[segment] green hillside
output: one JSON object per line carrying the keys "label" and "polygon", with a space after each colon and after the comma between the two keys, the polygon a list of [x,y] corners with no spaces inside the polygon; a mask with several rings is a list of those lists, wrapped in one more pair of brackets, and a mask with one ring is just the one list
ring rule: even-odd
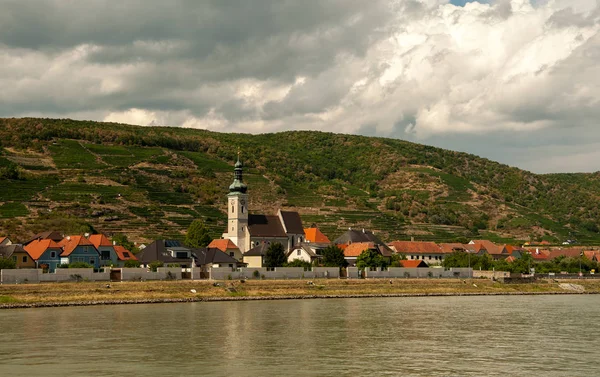
{"label": "green hillside", "polygon": [[39,231],[55,229],[66,232],[100,231],[110,234],[122,233],[134,240],[145,241],[158,237],[180,237],[194,218],[203,218],[217,238],[225,227],[225,196],[233,174],[232,166],[239,147],[245,167],[245,179],[249,186],[250,211],[273,214],[279,207],[300,211],[306,226],[315,223],[332,239],[349,227],[373,229],[385,239],[409,239],[449,241],[459,238],[487,238],[495,241],[544,240],[558,243],[570,238],[582,243],[599,243],[598,212],[600,189],[598,174],[567,174],[537,175],[471,155],[398,140],[308,131],[257,135],[218,133],[200,130],[160,127],[146,127],[83,121],[26,118],[0,120],[0,234],[19,240]]}

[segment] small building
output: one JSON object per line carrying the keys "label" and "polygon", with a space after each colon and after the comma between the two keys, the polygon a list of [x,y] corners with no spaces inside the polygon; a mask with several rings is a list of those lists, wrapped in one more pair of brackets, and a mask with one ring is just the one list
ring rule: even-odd
{"label": "small building", "polygon": [[359,255],[363,252],[367,250],[374,250],[382,256],[390,261],[393,254],[393,252],[390,248],[385,245],[379,245],[372,242],[356,242],[346,246],[343,250],[345,259],[350,267],[356,266],[356,262]]}
{"label": "small building", "polygon": [[426,260],[429,265],[440,265],[447,254],[440,246],[433,242],[411,241],[395,241],[388,244],[396,253],[405,255],[408,260]]}
{"label": "small building", "polygon": [[24,246],[24,248],[29,254],[33,260],[35,260],[37,268],[41,268],[50,272],[54,272],[61,260],[60,254],[64,251],[59,244],[51,239],[37,239]]}
{"label": "small building", "polygon": [[195,258],[195,263],[197,267],[200,267],[202,272],[208,272],[210,268],[227,267],[231,268],[235,268],[242,267],[243,263],[240,262],[234,258],[218,249],[208,247],[210,248],[205,248],[193,249],[192,251]]}
{"label": "small building", "polygon": [[61,264],[71,264],[81,262],[90,264],[96,269],[100,269],[100,254],[94,245],[84,236],[68,236],[61,240],[58,244],[62,247],[63,251],[61,254]]}
{"label": "small building", "polygon": [[18,244],[12,244],[8,245],[0,246],[0,258],[8,259],[12,259],[15,263],[16,268],[20,269],[23,268],[36,268],[35,261],[23,247],[22,245]]}
{"label": "small building", "polygon": [[95,246],[98,251],[100,255],[100,266],[119,266],[119,259],[114,247],[113,243],[103,234],[95,234],[88,237],[89,241]]}
{"label": "small building", "polygon": [[289,251],[286,255],[288,262],[292,262],[295,260],[299,260],[307,262],[312,264],[314,262],[322,258],[321,254],[321,250],[329,245],[323,246],[325,244],[305,243],[300,244],[302,245],[297,245],[293,250]]}
{"label": "small building", "polygon": [[265,242],[262,243],[247,251],[243,256],[243,262],[250,268],[262,268],[263,266],[264,258],[268,249],[270,245]]}
{"label": "small building", "polygon": [[226,254],[232,258],[237,259],[235,260],[242,261],[243,256],[240,250],[231,240],[227,239],[215,239],[206,247],[211,248],[215,248]]}
{"label": "small building", "polygon": [[191,267],[193,260],[192,251],[177,240],[156,240],[141,251],[136,256],[142,266],[147,267],[154,262],[163,262],[164,265],[175,264],[179,265],[183,268],[187,268]]}

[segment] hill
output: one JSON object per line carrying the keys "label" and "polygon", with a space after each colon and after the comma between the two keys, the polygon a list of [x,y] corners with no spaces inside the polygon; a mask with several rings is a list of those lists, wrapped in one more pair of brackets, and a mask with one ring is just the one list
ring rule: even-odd
{"label": "hill", "polygon": [[349,227],[373,229],[385,239],[410,239],[448,241],[455,239],[486,238],[497,242],[520,240],[546,240],[556,243],[575,238],[581,243],[599,243],[598,212],[600,193],[598,173],[538,175],[471,155],[398,140],[308,131],[299,131],[257,135],[219,133],[202,130],[164,127],[146,127],[85,121],[25,118],[21,119],[0,119],[0,233],[19,240],[38,231],[55,229],[67,232],[99,231],[109,234],[124,233],[132,240],[145,241],[159,237],[180,237],[194,218],[203,218],[217,238],[225,226],[225,196],[232,177],[232,167],[239,147],[245,166],[245,179],[249,186],[250,211],[269,213],[280,207],[300,211],[307,226],[314,222],[332,239]]}

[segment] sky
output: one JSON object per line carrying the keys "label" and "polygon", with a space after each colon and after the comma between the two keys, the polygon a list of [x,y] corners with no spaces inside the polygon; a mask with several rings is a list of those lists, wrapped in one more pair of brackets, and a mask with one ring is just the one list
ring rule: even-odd
{"label": "sky", "polygon": [[478,2],[459,0],[202,0],[71,1],[63,0],[0,0],[0,117],[32,116],[96,120],[134,124],[191,127],[223,132],[265,133],[292,130],[313,130],[394,138],[470,153],[539,173],[560,172],[594,172],[600,168],[600,0],[495,0]]}

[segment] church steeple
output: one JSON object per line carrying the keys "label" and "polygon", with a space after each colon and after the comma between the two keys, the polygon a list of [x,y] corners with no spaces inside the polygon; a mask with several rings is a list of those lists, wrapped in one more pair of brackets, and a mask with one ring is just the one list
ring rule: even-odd
{"label": "church steeple", "polygon": [[238,158],[235,164],[234,169],[234,179],[233,183],[229,187],[230,193],[237,193],[235,192],[243,193],[247,193],[247,185],[243,181],[243,165],[240,159],[240,153],[238,149]]}

